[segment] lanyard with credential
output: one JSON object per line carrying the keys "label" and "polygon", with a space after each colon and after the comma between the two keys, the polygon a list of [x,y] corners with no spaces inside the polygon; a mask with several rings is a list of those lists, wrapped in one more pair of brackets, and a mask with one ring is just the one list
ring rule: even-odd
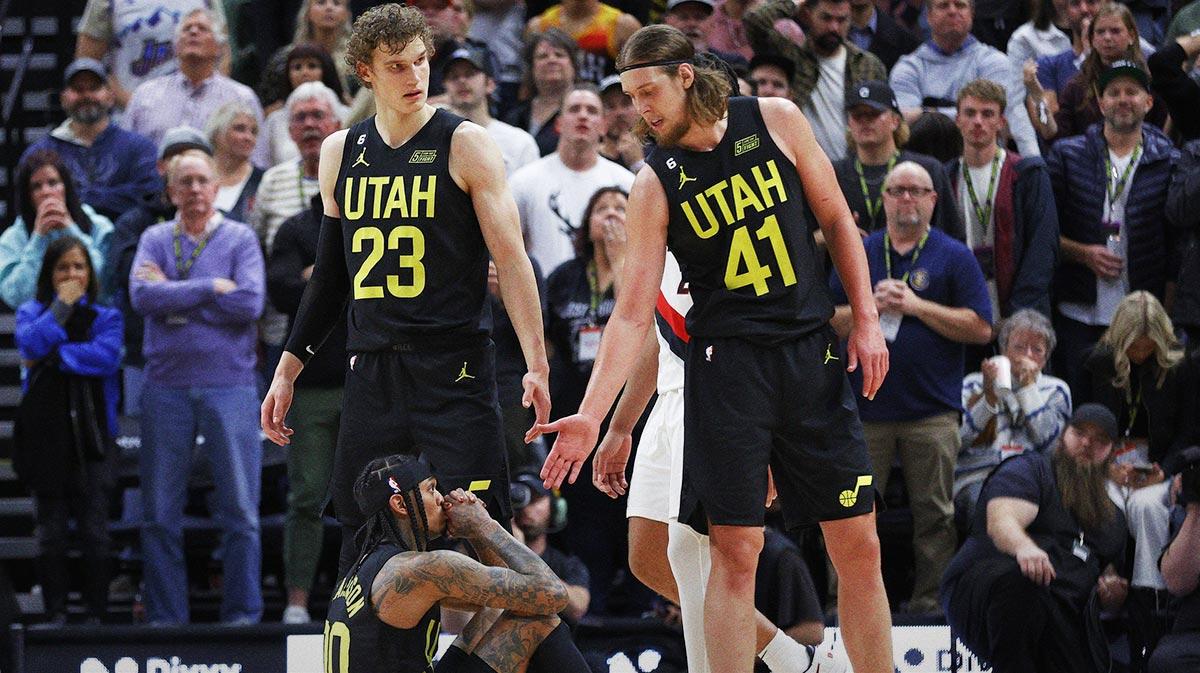
{"label": "lanyard with credential", "polygon": [[588,262],[587,271],[587,276],[589,284],[590,293],[589,306],[589,316],[590,324],[595,325],[600,323],[598,312],[599,307],[603,298],[599,290],[598,271],[595,261]]}
{"label": "lanyard with credential", "polygon": [[995,194],[995,188],[998,181],[1000,162],[1000,152],[997,151],[993,160],[987,195],[985,203],[981,205],[974,189],[969,169],[965,161],[962,162],[963,174],[969,199],[985,235],[989,228],[990,220],[993,207],[993,198]]}
{"label": "lanyard with credential", "polygon": [[[900,279],[901,282],[907,283],[911,271],[915,266],[919,258],[919,256],[927,240],[930,231],[927,228],[917,245],[908,269]],[[885,254],[885,264],[888,279],[892,279],[892,269],[890,236],[886,232],[884,236]]]}
{"label": "lanyard with credential", "polygon": [[[870,226],[873,226],[874,220],[882,206],[882,194],[872,202],[870,195],[869,190],[863,170],[862,163],[857,157],[855,160],[855,168],[860,181],[860,185],[868,214],[871,220]],[[891,172],[899,156],[899,151],[893,153],[888,162],[885,175]]]}
{"label": "lanyard with credential", "polygon": [[197,246],[190,256],[186,261],[183,260],[181,240],[181,227],[177,223],[174,229],[174,246],[175,264],[178,280],[186,280],[194,263],[206,246],[209,240],[221,223],[217,224],[200,239]]}
{"label": "lanyard with credential", "polygon": [[1108,198],[1110,217],[1116,203],[1121,197],[1124,192],[1131,174],[1139,159],[1144,143],[1144,139],[1139,141],[1122,175],[1118,178],[1114,173],[1109,152],[1105,151],[1106,191]]}
{"label": "lanyard with credential", "polygon": [[1125,437],[1127,438],[1132,435],[1133,428],[1142,402],[1142,387],[1139,380],[1137,393],[1129,410],[1129,418],[1127,427],[1125,431]]}

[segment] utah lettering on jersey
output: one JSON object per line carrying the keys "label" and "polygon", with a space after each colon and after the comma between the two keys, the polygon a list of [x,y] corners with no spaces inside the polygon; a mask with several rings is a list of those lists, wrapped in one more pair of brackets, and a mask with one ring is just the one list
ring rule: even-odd
{"label": "utah lettering on jersey", "polygon": [[742,222],[750,209],[757,214],[789,200],[775,159],[771,159],[712,184],[681,203],[681,209],[698,237],[702,239],[708,239],[715,235],[722,225],[731,226]]}
{"label": "utah lettering on jersey", "polygon": [[370,207],[369,217],[378,220],[396,216],[404,218],[435,218],[436,175],[346,177],[343,200],[345,205],[343,216],[350,221],[361,219]]}

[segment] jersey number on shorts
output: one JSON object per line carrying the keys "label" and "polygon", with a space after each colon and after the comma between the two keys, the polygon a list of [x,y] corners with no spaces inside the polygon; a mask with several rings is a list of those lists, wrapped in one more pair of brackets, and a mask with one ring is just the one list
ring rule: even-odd
{"label": "jersey number on shorts", "polygon": [[332,622],[326,621],[324,630],[323,647],[324,673],[349,673],[349,661],[350,633],[348,625],[342,622]]}
{"label": "jersey number on shorts", "polygon": [[[771,267],[761,263],[751,240],[748,226],[742,226],[734,231],[725,273],[725,281],[728,289],[735,290],[752,284],[756,295],[761,296],[769,292],[767,281],[773,274]],[[769,240],[785,287],[796,284],[796,278],[776,216],[773,214],[766,217],[762,225],[755,233],[757,240]],[[744,265],[745,271],[741,270]]]}
{"label": "jersey number on shorts", "polygon": [[[386,237],[386,250],[399,250],[402,239],[411,241],[412,254],[399,254],[399,267],[412,270],[412,283],[407,285],[401,284],[399,275],[389,273],[386,277],[387,293],[398,298],[412,298],[420,295],[425,286],[425,268],[422,262],[425,252],[425,238],[420,229],[412,226],[396,226]],[[385,298],[383,286],[365,284],[371,271],[382,258],[385,250],[385,237],[383,231],[376,227],[361,227],[354,232],[352,243],[352,253],[363,253],[364,244],[370,244],[367,256],[354,277],[353,296],[355,300]]]}

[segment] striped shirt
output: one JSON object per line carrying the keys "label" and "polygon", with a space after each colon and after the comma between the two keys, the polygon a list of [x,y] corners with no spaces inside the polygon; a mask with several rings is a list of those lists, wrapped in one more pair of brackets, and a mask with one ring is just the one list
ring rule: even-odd
{"label": "striped shirt", "polygon": [[[1014,391],[1011,396],[1001,397],[995,407],[989,406],[983,394],[982,373],[974,372],[964,377],[962,389],[962,405],[965,412],[960,430],[961,446],[955,470],[954,492],[970,483],[981,480],[1005,458],[1027,451],[1048,454],[1064,430],[1072,410],[1070,390],[1064,380],[1040,373],[1035,383]],[[987,431],[994,418],[994,437],[990,443],[976,446],[982,435],[993,434]]]}
{"label": "striped shirt", "polygon": [[[312,198],[319,194],[319,179],[304,177],[301,162],[297,160],[280,164],[269,169],[264,173],[247,219],[258,236],[266,257],[270,257],[275,235],[283,222],[309,206]],[[268,303],[261,322],[263,341],[270,345],[281,345],[287,337],[288,317]]]}

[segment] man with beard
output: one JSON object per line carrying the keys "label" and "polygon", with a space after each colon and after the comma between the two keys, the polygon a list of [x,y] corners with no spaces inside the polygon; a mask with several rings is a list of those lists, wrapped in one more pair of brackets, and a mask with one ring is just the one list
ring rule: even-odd
{"label": "man with beard", "polygon": [[1147,290],[1167,306],[1171,306],[1185,231],[1173,225],[1166,209],[1167,195],[1180,155],[1163,132],[1143,122],[1152,105],[1148,75],[1137,63],[1122,59],[1101,73],[1098,82],[1098,101],[1104,122],[1090,127],[1083,135],[1062,139],[1054,145],[1046,158],[1060,226],[1061,261],[1053,284],[1056,304],[1055,327],[1060,341],[1053,368],[1074,389],[1079,389],[1084,352],[1096,343],[1109,324],[1121,300],[1133,290]]}
{"label": "man with beard", "polygon": [[1102,633],[1096,641],[1089,629],[1099,609],[1120,609],[1128,590],[1128,582],[1117,574],[1113,564],[1122,562],[1126,535],[1125,520],[1108,496],[1105,482],[1118,427],[1114,415],[1102,405],[1086,404],[1076,409],[1051,456],[1029,451],[1002,463],[984,485],[970,536],[947,570],[940,595],[950,625],[976,655],[990,663],[996,673],[1091,673],[1107,660],[1107,652],[1094,662],[1095,647],[1105,650]]}
{"label": "man with beard", "polygon": [[[784,98],[729,98],[729,80],[675,28],[653,24],[632,36],[620,55],[622,86],[639,112],[638,133],[659,143],[634,182],[627,211],[628,240],[625,282],[603,336],[585,398],[575,414],[535,429],[560,434],[540,474],[548,487],[575,480],[596,443],[600,424],[634,368],[632,354],[648,342],[669,242],[694,300],[685,322],[690,336],[684,388],[684,474],[678,520],[709,534],[712,561],[704,608],[706,644],[714,672],[749,671],[755,655],[754,596],[770,464],[789,529],[819,523],[841,582],[839,609],[847,649],[858,673],[892,672],[890,614],[880,572],[870,462],[845,369],[864,368],[863,396],[874,396],[887,372],[888,358],[871,292],[862,244],[831,168],[800,109]],[[810,203],[855,310],[848,351],[844,351],[828,322],[833,313],[804,208]],[[597,483],[611,484],[625,474],[613,461],[613,470],[593,474]]]}
{"label": "man with beard", "polygon": [[[567,605],[567,590],[554,573],[537,555],[508,534],[487,512],[484,505],[472,492],[456,489],[443,497],[428,466],[412,455],[398,454],[369,461],[353,484],[353,496],[366,522],[355,534],[356,558],[331,600],[325,628],[325,671],[394,671],[433,673],[438,644],[441,606],[477,611],[436,665],[438,673],[551,673],[587,671],[587,665],[571,640],[567,626],[555,615]],[[469,541],[479,560],[457,552],[435,548],[437,540],[448,534]]]}
{"label": "man with beard", "polygon": [[75,179],[81,201],[91,206],[99,213],[115,221],[124,213],[161,189],[161,183],[155,164],[157,149],[152,141],[144,136],[121,128],[112,122],[113,94],[108,81],[106,68],[101,62],[88,58],[78,58],[66,68],[61,96],[61,104],[68,117],[63,123],[27,148],[21,159],[36,151],[53,150],[59,154]]}
{"label": "man with beard", "polygon": [[774,26],[779,20],[791,17],[795,11],[792,0],[775,0],[748,13],[745,20],[748,38],[756,53],[773,53],[787,56],[795,63],[795,75],[792,80],[793,101],[801,108],[810,123],[818,143],[831,161],[841,160],[847,153],[845,104],[852,86],[859,82],[887,79],[887,71],[881,60],[873,54],[863,50],[846,39],[850,28],[851,6],[849,0],[818,0],[804,4],[802,11],[808,14],[808,37],[804,46],[798,46],[783,36]]}

